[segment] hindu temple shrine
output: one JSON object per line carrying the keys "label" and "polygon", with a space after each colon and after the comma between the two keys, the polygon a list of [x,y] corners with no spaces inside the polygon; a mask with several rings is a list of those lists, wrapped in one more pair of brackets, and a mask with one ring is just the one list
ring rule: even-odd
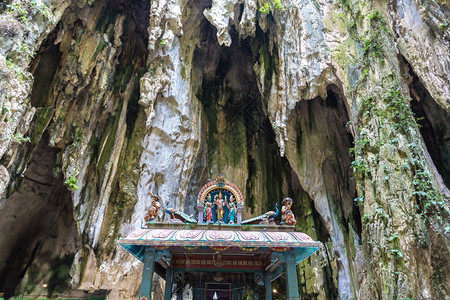
{"label": "hindu temple shrine", "polygon": [[[305,234],[294,230],[296,221],[291,209],[292,199],[286,197],[281,203],[281,212],[277,204],[275,211],[270,211],[247,220],[242,220],[242,212],[245,208],[244,198],[238,187],[220,175],[216,180],[210,181],[202,187],[198,195],[196,207],[197,217],[193,218],[179,211],[169,208],[165,211],[171,216],[167,222],[156,222],[157,211],[161,207],[158,197],[152,197],[152,204],[146,216],[146,227],[134,232],[127,237],[118,241],[120,245],[144,264],[144,268],[139,296],[140,300],[151,299],[154,272],[166,280],[164,299],[169,300],[176,295],[177,299],[182,299],[181,293],[188,284],[193,290],[193,299],[222,299],[235,300],[243,298],[244,290],[249,289],[255,290],[263,288],[266,299],[272,299],[271,282],[283,275],[286,279],[287,299],[299,299],[296,265],[319,249],[322,245]],[[254,292],[254,299],[258,299],[258,293]]]}

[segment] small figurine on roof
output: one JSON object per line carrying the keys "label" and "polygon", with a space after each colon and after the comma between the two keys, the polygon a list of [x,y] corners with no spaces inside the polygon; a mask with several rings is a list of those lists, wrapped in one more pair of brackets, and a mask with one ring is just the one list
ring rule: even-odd
{"label": "small figurine on roof", "polygon": [[293,225],[297,224],[296,223],[295,217],[291,209],[291,208],[293,201],[291,198],[285,198],[282,202],[283,206],[282,207],[282,224]]}
{"label": "small figurine on roof", "polygon": [[[236,206],[234,201],[230,201],[231,202],[227,204],[227,206],[229,210],[229,224],[234,224],[236,220]],[[231,200],[233,199],[233,196],[231,196],[230,199]]]}
{"label": "small figurine on roof", "polygon": [[216,207],[217,221],[220,223],[224,222],[223,221],[223,214],[224,210],[225,200],[223,199],[222,192],[220,191],[218,196],[216,195],[214,200],[214,204],[215,204],[217,208]]}
{"label": "small figurine on roof", "polygon": [[205,211],[204,213],[206,222],[208,223],[212,223],[212,208],[211,210],[212,203],[210,202],[206,202]]}
{"label": "small figurine on roof", "polygon": [[159,201],[159,197],[158,197],[154,195],[151,196],[152,202],[151,206],[146,215],[144,219],[147,222],[155,221],[154,220],[158,215],[158,211],[161,205]]}

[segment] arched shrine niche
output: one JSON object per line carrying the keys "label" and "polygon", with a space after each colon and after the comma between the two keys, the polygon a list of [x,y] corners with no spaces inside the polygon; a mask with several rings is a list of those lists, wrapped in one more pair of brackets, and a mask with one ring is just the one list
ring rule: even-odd
{"label": "arched shrine niche", "polygon": [[223,175],[219,175],[215,181],[210,181],[205,185],[203,186],[198,195],[197,201],[198,223],[213,223],[236,224],[241,224],[241,213],[244,206],[244,199],[240,191],[235,184],[228,182]]}

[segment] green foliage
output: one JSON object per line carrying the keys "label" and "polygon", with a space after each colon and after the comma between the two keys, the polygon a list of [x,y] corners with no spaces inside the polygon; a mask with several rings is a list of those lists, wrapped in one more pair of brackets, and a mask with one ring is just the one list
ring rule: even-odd
{"label": "green foliage", "polygon": [[368,223],[370,219],[370,215],[369,214],[365,214],[362,218],[361,220],[363,224],[364,224]]}
{"label": "green foliage", "polygon": [[387,219],[389,219],[389,215],[385,213],[384,209],[380,207],[376,209],[376,215],[381,219],[389,220]]}
{"label": "green foliage", "polygon": [[[355,173],[363,175],[368,173],[370,169],[364,158],[366,150],[370,144],[370,140],[367,137],[367,132],[362,129],[359,133],[353,147],[349,149],[350,155],[354,155],[354,159],[351,164],[352,167]],[[369,111],[371,110],[366,110]]]}
{"label": "green foliage", "polygon": [[25,24],[28,24],[33,13],[37,12],[53,22],[51,19],[52,13],[48,7],[43,3],[39,0],[13,0],[10,4],[6,5],[8,12],[14,15],[16,19],[20,21]]}
{"label": "green foliage", "polygon": [[386,33],[391,33],[388,27],[385,19],[379,11],[375,10],[370,14],[368,15],[369,25],[369,29],[365,31],[365,35],[362,40],[363,56],[367,57],[371,55],[382,60],[383,56],[383,46],[382,35]]}
{"label": "green foliage", "polygon": [[403,258],[403,254],[402,251],[401,251],[398,249],[392,249],[391,251],[396,259],[400,259]]}
{"label": "green foliage", "polygon": [[13,62],[11,58],[7,58],[6,60],[6,64],[9,69],[15,72],[16,76],[17,77],[19,81],[23,83],[27,77],[27,75],[23,69]]}
{"label": "green foliage", "polygon": [[351,10],[351,5],[350,0],[338,0],[338,4],[346,10],[349,11]]}
{"label": "green foliage", "polygon": [[73,141],[67,148],[68,152],[71,153],[72,153],[80,147],[78,146],[80,146],[83,134],[82,130],[78,128],[76,131],[75,137],[73,137]]}
{"label": "green foliage", "polygon": [[402,95],[399,87],[393,87],[389,89],[383,99],[387,104],[387,110],[391,113],[394,120],[394,128],[397,129],[401,128],[407,131],[409,127],[417,127],[417,124],[414,118],[414,116],[410,108],[408,99]]}
{"label": "green foliage", "polygon": [[[268,14],[271,10],[271,5],[267,2],[266,2],[261,5],[263,6],[260,6],[259,11],[262,14]],[[273,4],[273,8],[276,10],[281,10],[283,9],[283,5],[282,7],[280,0],[274,0]]]}
{"label": "green foliage", "polygon": [[362,76],[363,78],[367,76],[369,71],[367,68],[363,70],[361,74],[361,78]]}
{"label": "green foliage", "polygon": [[259,8],[259,12],[263,14],[268,14],[270,12],[270,8],[268,3],[267,2],[265,3]]}
{"label": "green foliage", "polygon": [[21,52],[26,54],[29,58],[33,58],[36,54],[37,53],[33,51],[29,49],[29,48],[25,41],[22,40],[21,42],[20,51]]}
{"label": "green foliage", "polygon": [[8,107],[0,106],[0,114],[7,113],[11,112],[10,111],[10,109]]}
{"label": "green foliage", "polygon": [[77,178],[75,176],[71,175],[69,177],[64,183],[71,191],[74,191],[78,189],[77,182]]}
{"label": "green foliage", "polygon": [[163,39],[159,42],[159,45],[160,47],[167,44],[167,41]]}
{"label": "green foliage", "polygon": [[381,43],[379,40],[380,38],[379,31],[377,31],[373,34],[369,34],[367,30],[366,35],[362,41],[362,45],[363,53],[364,56],[368,56],[371,54],[377,58],[381,58],[383,55],[383,48]]}
{"label": "green foliage", "polygon": [[393,242],[399,240],[399,235],[397,233],[393,233],[393,235],[392,233],[388,240],[391,242]]}
{"label": "green foliage", "polygon": [[30,138],[28,137],[24,137],[22,133],[15,133],[15,134],[8,136],[7,139],[11,141],[16,142],[20,144],[24,143],[25,142],[29,142],[30,140]]}
{"label": "green foliage", "polygon": [[25,7],[23,5],[21,1],[17,1],[19,2],[13,2],[5,6],[8,8],[8,12],[15,15],[15,16],[18,20],[24,22],[26,25],[28,22],[28,14]]}
{"label": "green foliage", "polygon": [[275,0],[274,5],[275,5],[275,9],[279,10],[283,8],[281,4],[280,5],[280,0]]}
{"label": "green foliage", "polygon": [[358,206],[361,206],[364,202],[365,196],[363,196],[365,195],[361,196],[357,198],[354,199],[354,203]]}
{"label": "green foliage", "polygon": [[378,22],[385,23],[385,19],[384,18],[377,9],[370,14],[369,13],[368,18],[371,24],[374,22]]}

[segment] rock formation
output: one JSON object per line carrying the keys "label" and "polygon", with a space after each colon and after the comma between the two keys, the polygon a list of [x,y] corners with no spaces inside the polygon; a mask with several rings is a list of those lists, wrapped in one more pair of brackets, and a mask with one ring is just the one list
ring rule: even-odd
{"label": "rock formation", "polygon": [[193,214],[196,195],[206,180],[222,173],[240,187],[249,205],[246,216],[261,214],[288,196],[294,199],[295,227],[324,243],[324,250],[301,264],[298,271],[302,299],[443,299],[450,296],[449,200],[450,174],[450,9],[448,1],[432,0],[359,1],[351,0],[159,0],[10,0],[0,3],[0,246],[0,292],[7,296],[105,296],[110,299],[129,299],[137,295],[142,265],[116,245],[117,239],[140,227],[154,194],[161,198],[163,212],[168,206]]}

